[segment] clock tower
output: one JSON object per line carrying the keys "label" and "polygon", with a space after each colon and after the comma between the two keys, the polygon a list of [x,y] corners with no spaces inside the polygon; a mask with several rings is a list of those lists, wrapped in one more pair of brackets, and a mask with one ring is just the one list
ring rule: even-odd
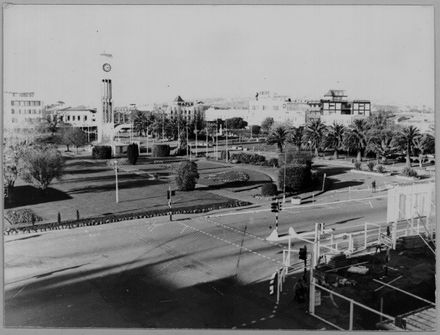
{"label": "clock tower", "polygon": [[112,97],[112,82],[111,75],[112,67],[110,62],[112,58],[112,54],[102,53],[100,56],[101,70],[100,68],[101,86],[101,98],[100,105],[97,110],[98,114],[97,116],[98,124],[98,142],[102,144],[110,144],[113,142],[114,132],[113,102]]}

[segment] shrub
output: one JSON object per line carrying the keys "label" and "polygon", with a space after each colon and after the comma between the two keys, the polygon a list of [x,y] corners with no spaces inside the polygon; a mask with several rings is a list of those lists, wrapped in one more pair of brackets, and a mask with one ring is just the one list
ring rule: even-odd
{"label": "shrub", "polygon": [[167,144],[154,144],[153,147],[152,156],[155,157],[168,157],[170,154],[170,146]]}
{"label": "shrub", "polygon": [[94,146],[92,150],[92,158],[95,159],[110,159],[112,156],[112,151],[111,146],[107,146],[103,145],[104,146]]}
{"label": "shrub", "polygon": [[277,195],[278,192],[277,187],[275,184],[271,183],[266,183],[261,186],[261,194],[264,196],[273,196]]}
{"label": "shrub", "polygon": [[197,180],[199,176],[197,169],[197,163],[190,161],[186,161],[180,163],[177,169],[176,179],[176,183],[179,190],[184,191],[190,191],[194,190]]}
{"label": "shrub", "polygon": [[236,160],[241,163],[257,165],[262,165],[264,164],[266,160],[265,156],[256,154],[248,153],[240,152],[242,153],[234,153],[230,155],[230,159],[232,160]]}
{"label": "shrub", "polygon": [[[311,169],[309,165],[303,164],[295,164],[286,166],[286,172],[285,170],[286,178],[286,190],[293,191],[299,191],[308,187],[312,185],[312,178]],[[283,189],[284,183],[284,168],[279,168],[279,187]]]}
{"label": "shrub", "polygon": [[361,170],[361,164],[362,166],[361,162],[357,161],[355,161],[354,164],[354,168],[357,170]]}
{"label": "shrub", "polygon": [[54,179],[60,179],[63,173],[64,165],[64,160],[60,152],[53,147],[49,146],[30,146],[23,151],[20,160],[19,174],[24,181],[33,185],[39,188],[43,191],[45,191],[52,181]]}
{"label": "shrub", "polygon": [[377,172],[381,173],[385,173],[385,167],[382,165],[377,165],[376,168]]}
{"label": "shrub", "polygon": [[135,165],[137,161],[139,154],[139,149],[137,144],[133,143],[131,144],[129,144],[127,148],[127,154],[128,160],[130,164]]}
{"label": "shrub", "polygon": [[275,167],[279,167],[279,162],[277,158],[272,158],[268,160],[266,165],[268,166]]}
{"label": "shrub", "polygon": [[[325,174],[321,171],[313,171],[311,174],[311,181],[312,185],[317,186],[322,186],[324,175]],[[326,179],[326,184],[328,184],[329,180],[330,179]]]}
{"label": "shrub", "polygon": [[375,163],[371,161],[370,160],[367,164],[367,168],[368,166],[369,171],[373,171],[374,169]]}
{"label": "shrub", "polygon": [[38,216],[30,209],[24,208],[25,209],[10,210],[6,211],[5,215],[8,221],[12,224],[29,223],[33,223],[38,221],[42,221],[42,218]]}
{"label": "shrub", "polygon": [[405,167],[402,171],[402,175],[409,177],[417,177],[418,175],[417,176],[417,171],[412,168],[408,167]]}

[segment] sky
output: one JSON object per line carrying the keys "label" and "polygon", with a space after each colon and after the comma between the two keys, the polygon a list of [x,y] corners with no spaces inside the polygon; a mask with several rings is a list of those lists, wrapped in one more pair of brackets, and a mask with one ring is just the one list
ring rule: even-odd
{"label": "sky", "polygon": [[[179,94],[184,99],[251,97],[258,91],[267,90],[295,98],[319,99],[330,89],[345,89],[349,99],[370,99],[373,104],[390,104],[434,107],[434,8],[427,6],[231,6],[209,5],[200,6],[106,5],[11,5],[4,12],[4,91],[34,91],[47,104],[61,100],[70,105],[85,105],[96,107],[100,98],[100,83],[102,78],[112,78],[114,106],[172,101]],[[102,70],[104,61],[112,64],[112,71],[106,76]],[[106,60],[98,55],[105,52],[114,56]]]}

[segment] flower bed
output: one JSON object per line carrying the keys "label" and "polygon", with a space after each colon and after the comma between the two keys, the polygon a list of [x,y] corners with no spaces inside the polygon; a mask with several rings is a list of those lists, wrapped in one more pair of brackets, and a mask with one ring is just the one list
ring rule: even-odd
{"label": "flower bed", "polygon": [[249,180],[249,175],[242,171],[236,171],[232,170],[234,171],[228,171],[220,173],[213,175],[209,175],[207,179],[208,179],[216,184],[220,184],[236,182],[245,182]]}
{"label": "flower bed", "polygon": [[[105,216],[91,217],[78,220],[69,220],[60,223],[56,222],[34,225],[35,226],[30,225],[17,227],[7,227],[2,234],[7,235],[23,233],[31,233],[55,230],[70,229],[79,227],[99,225],[104,224],[122,221],[169,215],[170,211],[167,207],[162,209],[132,213],[118,214]],[[222,203],[206,205],[198,205],[172,209],[172,214],[191,214],[208,212],[213,210],[251,205],[251,203],[243,201],[233,200],[232,199]]]}

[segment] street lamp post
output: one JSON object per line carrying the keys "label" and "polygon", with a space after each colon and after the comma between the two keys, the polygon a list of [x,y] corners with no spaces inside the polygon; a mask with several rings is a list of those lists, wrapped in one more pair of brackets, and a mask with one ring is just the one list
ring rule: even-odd
{"label": "street lamp post", "polygon": [[197,130],[197,124],[195,124],[195,154],[197,158],[198,142],[197,144],[198,139]]}
{"label": "street lamp post", "polygon": [[285,158],[284,165],[284,169],[283,186],[283,203],[285,203],[286,199],[286,171],[287,157],[287,153],[286,144],[284,147],[284,160]]}
{"label": "street lamp post", "polygon": [[208,132],[208,128],[206,126],[205,130],[206,138],[206,159],[208,156],[208,134],[209,136]]}
{"label": "street lamp post", "polygon": [[191,153],[188,154],[189,141],[188,130],[188,126],[186,126],[186,138],[187,148],[186,153],[187,151],[187,157],[188,159],[188,155]]}
{"label": "street lamp post", "polygon": [[118,161],[116,160],[114,160],[114,168],[115,172],[116,188],[116,203],[119,203],[118,190]]}
{"label": "street lamp post", "polygon": [[226,140],[226,144],[225,142],[226,147],[225,151],[226,155],[224,156],[226,156],[225,161],[228,162],[228,133],[227,124],[227,120],[225,120],[225,124]]}

